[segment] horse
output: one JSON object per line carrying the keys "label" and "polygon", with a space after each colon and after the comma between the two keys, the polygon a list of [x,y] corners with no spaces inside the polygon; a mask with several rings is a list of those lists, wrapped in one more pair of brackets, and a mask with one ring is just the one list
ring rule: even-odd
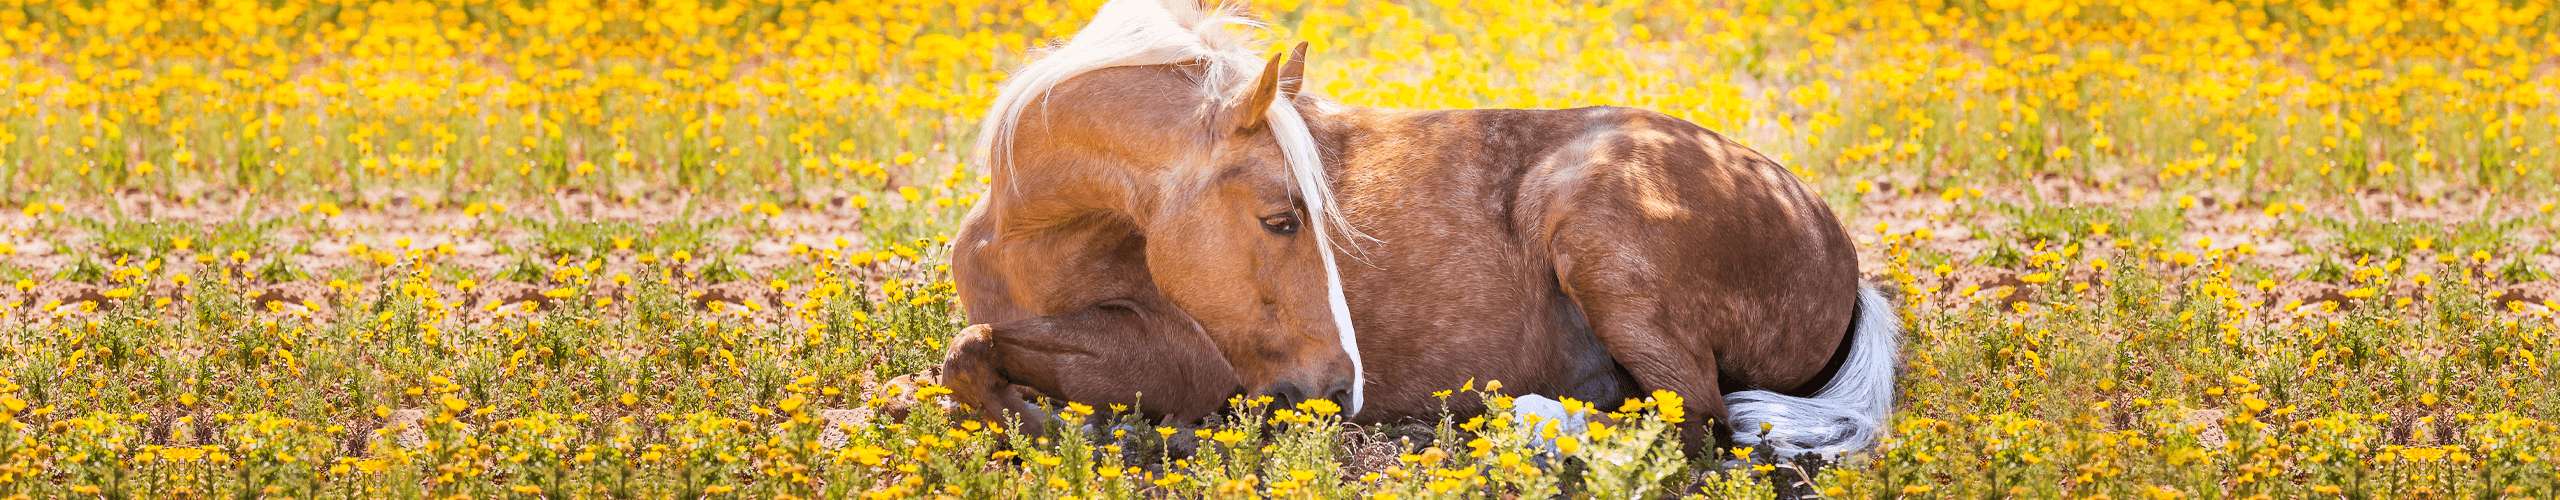
{"label": "horse", "polygon": [[[1336,402],[1351,423],[1436,419],[1446,403],[1431,394],[1475,380],[1500,380],[1504,391],[1610,402],[1666,390],[1684,396],[1683,439],[1693,451],[1710,439],[1790,454],[1851,452],[1873,444],[1891,407],[1898,325],[1892,305],[1862,280],[1852,243],[1827,204],[1783,166],[1716,133],[1664,114],[1628,108],[1401,110],[1348,107],[1302,90],[1306,43],[1263,61],[1246,31],[1261,25],[1240,12],[1184,0],[1113,0],[1071,38],[1010,75],[981,123],[974,156],[991,173],[990,193],[971,209],[952,239],[950,269],[970,325],[951,340],[937,382],[982,419],[1020,418],[1032,433],[1042,425],[1025,393],[1090,404],[1124,404],[1168,420],[1195,420],[1224,408],[1230,396],[1271,396],[1283,405],[1318,399]],[[1480,400],[1447,411],[1482,411]]]}

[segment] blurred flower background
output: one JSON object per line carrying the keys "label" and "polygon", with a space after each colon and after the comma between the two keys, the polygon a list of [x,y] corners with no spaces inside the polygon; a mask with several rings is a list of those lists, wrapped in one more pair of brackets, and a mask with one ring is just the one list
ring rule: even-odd
{"label": "blurred flower background", "polygon": [[[1039,46],[1072,33],[1101,2],[902,0],[602,1],[0,0],[0,180],[0,382],[0,496],[1046,497],[1155,495],[1384,496],[1698,495],[1767,498],[1773,489],[1843,496],[2555,496],[2560,425],[2554,187],[2560,166],[2560,19],[2549,0],[1794,2],[1250,1],[1273,42],[1311,42],[1310,89],[1348,104],[1399,108],[1637,106],[1693,120],[1771,154],[1825,194],[1858,237],[1869,277],[1897,291],[1910,328],[1894,434],[1878,451],[1825,467],[1776,462],[1747,449],[1684,460],[1669,434],[1678,395],[1572,405],[1623,417],[1543,454],[1525,445],[1552,423],[1467,415],[1404,426],[1342,426],[1336,408],[1298,407],[1177,429],[1078,405],[1063,411],[1122,424],[1038,441],[926,411],[895,421],[872,413],[886,399],[940,397],[877,391],[879,381],[933,365],[962,322],[943,263],[947,234],[988,182],[962,153],[996,84]],[[1449,397],[1506,400],[1491,383],[1452,389]]]}

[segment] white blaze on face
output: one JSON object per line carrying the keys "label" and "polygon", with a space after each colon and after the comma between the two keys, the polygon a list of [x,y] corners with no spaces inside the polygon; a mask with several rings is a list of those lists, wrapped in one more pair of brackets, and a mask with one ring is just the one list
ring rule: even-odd
{"label": "white blaze on face", "polygon": [[1317,146],[1309,129],[1293,105],[1285,99],[1273,104],[1266,114],[1266,122],[1277,139],[1292,175],[1293,183],[1303,198],[1308,212],[1308,224],[1313,229],[1326,278],[1327,301],[1342,349],[1350,362],[1354,377],[1348,414],[1358,414],[1365,401],[1365,372],[1330,236],[1330,227],[1339,226],[1348,234],[1357,234],[1344,217],[1334,210],[1331,186],[1326,180]]}

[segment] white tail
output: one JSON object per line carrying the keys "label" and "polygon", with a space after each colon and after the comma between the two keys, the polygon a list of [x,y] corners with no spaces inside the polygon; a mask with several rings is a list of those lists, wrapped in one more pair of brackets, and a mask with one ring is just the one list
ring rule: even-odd
{"label": "white tail", "polygon": [[1881,435],[1892,406],[1900,329],[1898,316],[1891,303],[1871,287],[1861,287],[1855,309],[1847,359],[1825,385],[1810,397],[1795,397],[1768,391],[1745,391],[1724,395],[1737,444],[1748,446],[1767,444],[1782,457],[1793,457],[1809,453],[1832,456],[1863,450],[1874,444]]}

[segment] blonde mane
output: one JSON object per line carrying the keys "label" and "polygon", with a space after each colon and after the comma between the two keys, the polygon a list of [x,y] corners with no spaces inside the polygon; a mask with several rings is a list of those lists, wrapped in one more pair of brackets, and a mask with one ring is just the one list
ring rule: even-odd
{"label": "blonde mane", "polygon": [[[1251,39],[1228,27],[1259,28],[1264,25],[1225,5],[1203,6],[1195,0],[1114,0],[1101,7],[1092,20],[1065,44],[1013,73],[999,93],[981,125],[976,150],[980,162],[1010,187],[1015,127],[1030,105],[1067,80],[1094,71],[1113,67],[1179,64],[1203,64],[1202,95],[1225,96],[1240,82],[1256,76],[1257,60]],[[1337,227],[1348,242],[1363,236],[1335,206],[1331,184],[1327,181],[1318,147],[1309,127],[1289,99],[1279,99],[1265,111],[1265,119],[1286,160],[1294,187],[1304,200],[1326,275],[1328,303],[1341,345],[1354,370],[1349,413],[1357,413],[1363,405],[1366,379],[1336,260],[1332,235]]]}

